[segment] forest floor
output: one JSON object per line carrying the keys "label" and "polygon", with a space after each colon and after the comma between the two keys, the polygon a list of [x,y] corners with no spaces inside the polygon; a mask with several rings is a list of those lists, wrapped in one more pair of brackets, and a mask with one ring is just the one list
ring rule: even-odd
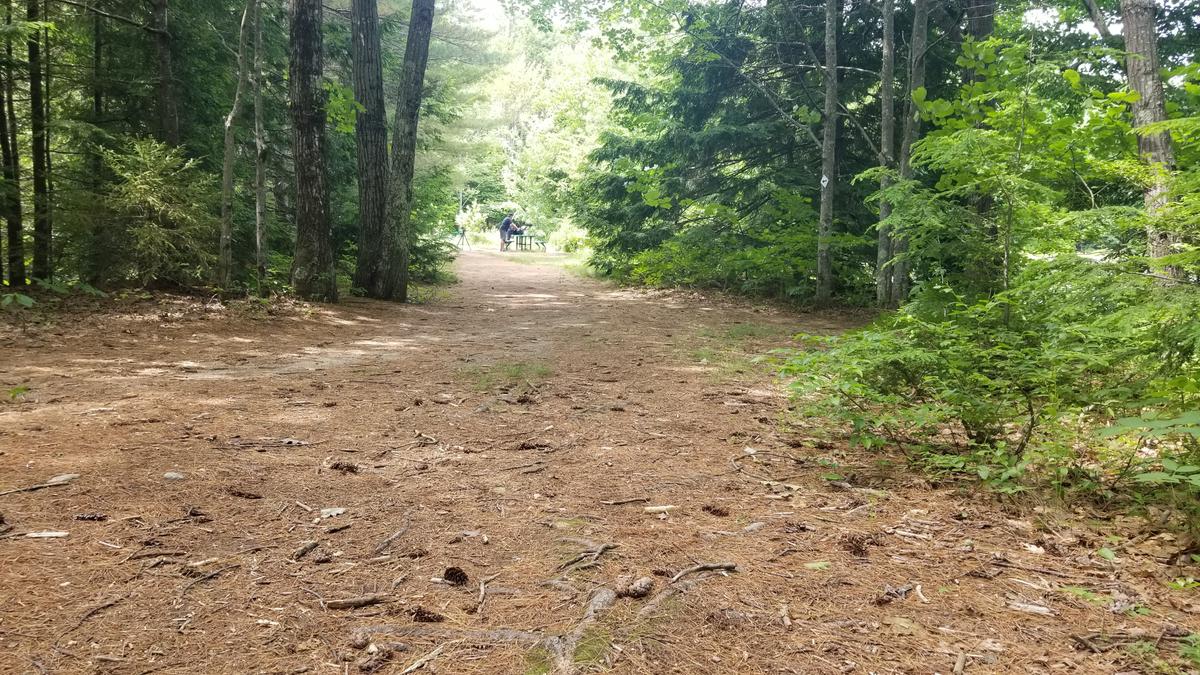
{"label": "forest floor", "polygon": [[971,486],[932,486],[903,466],[850,448],[816,420],[793,419],[783,387],[756,357],[788,344],[793,332],[832,334],[863,321],[851,315],[795,313],[697,293],[620,289],[533,258],[474,252],[460,257],[457,284],[409,307],[350,299],[336,306],[228,306],[162,298],[62,316],[54,324],[0,334],[0,386],[29,388],[0,406],[0,493],[78,473],[51,487],[0,495],[0,619],[0,672],[401,673],[415,665],[439,673],[536,673],[605,670],[630,673],[1186,672],[1184,633],[1198,631],[1196,593],[1166,586],[1185,571],[1163,563],[1180,543],[1134,519],[1026,503],[1008,505]]}

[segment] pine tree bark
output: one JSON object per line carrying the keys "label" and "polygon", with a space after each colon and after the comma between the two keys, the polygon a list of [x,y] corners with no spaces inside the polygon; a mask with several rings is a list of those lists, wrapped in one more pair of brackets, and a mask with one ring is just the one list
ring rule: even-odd
{"label": "pine tree bark", "polygon": [[967,32],[974,40],[979,41],[989,38],[994,31],[995,21],[996,0],[964,0],[963,5],[967,26]]}
{"label": "pine tree bark", "polygon": [[251,17],[256,0],[249,0],[241,18],[237,56],[237,79],[231,109],[224,122],[224,146],[222,180],[221,223],[218,268],[218,285],[223,288],[229,288],[232,278],[232,224],[234,187],[235,125],[241,112],[243,93],[248,76],[248,48]]}
{"label": "pine tree bark", "polygon": [[254,11],[255,47],[254,66],[254,116],[255,138],[255,237],[257,290],[261,298],[266,296],[267,248],[266,234],[267,222],[267,202],[266,173],[267,147],[264,128],[262,83],[263,77],[263,53],[262,0],[254,0],[252,4]]}
{"label": "pine tree bark", "polygon": [[[1157,54],[1156,13],[1155,0],[1121,0],[1121,6],[1125,47],[1127,53],[1126,68],[1129,87],[1140,96],[1132,105],[1135,128],[1166,120],[1165,101]],[[1175,166],[1171,135],[1167,132],[1138,135],[1138,150],[1142,160],[1152,167],[1152,177],[1144,192],[1147,221],[1147,253],[1150,258],[1160,258],[1171,254],[1177,239],[1172,233],[1156,228],[1155,217],[1167,201],[1167,175]]]}
{"label": "pine tree bark", "polygon": [[1084,3],[1097,31],[1105,42],[1108,42],[1112,36],[1108,26],[1107,21],[1095,0],[1084,0]]}
{"label": "pine tree bark", "polygon": [[386,298],[389,284],[389,264],[393,246],[392,230],[386,218],[388,191],[387,128],[382,73],[381,49],[377,0],[352,0],[351,9],[352,44],[351,51],[355,100],[362,106],[357,114],[356,133],[360,230],[356,267],[353,284],[369,297]]}
{"label": "pine tree bark", "polygon": [[[7,234],[8,278],[10,287],[23,287],[27,282],[20,180],[20,158],[17,119],[15,111],[15,96],[14,53],[11,37],[7,37],[5,51],[3,104],[5,109],[0,112],[6,119],[5,129],[7,154],[4,158],[4,174],[8,198],[5,215]],[[6,0],[6,25],[12,26],[12,0]]]}
{"label": "pine tree bark", "polygon": [[[904,123],[898,162],[901,181],[913,178],[913,170],[910,162],[912,146],[920,133],[920,116],[913,93],[925,86],[925,53],[928,42],[928,26],[929,0],[914,0],[914,15],[909,60],[909,95],[906,102]],[[904,256],[908,250],[908,242],[903,236],[895,236],[893,246],[892,285],[889,306],[898,307],[906,300],[911,287],[911,265]]]}
{"label": "pine tree bark", "polygon": [[157,72],[156,92],[158,124],[157,132],[159,140],[172,146],[178,146],[181,141],[173,68],[172,40],[169,30],[169,0],[150,0],[151,10],[150,29],[154,37]]}
{"label": "pine tree bark", "polygon": [[406,303],[408,293],[412,198],[416,137],[423,92],[424,77],[427,65],[435,7],[434,0],[413,0],[397,105],[393,138],[390,185],[388,196],[387,222],[394,225],[391,268],[385,296]]}
{"label": "pine tree bark", "polygon": [[291,30],[289,54],[290,105],[293,128],[293,155],[296,190],[295,208],[296,236],[292,280],[296,292],[302,299],[336,303],[337,289],[331,236],[325,150],[326,99],[322,79],[323,69],[322,0],[291,0]]}
{"label": "pine tree bark", "polygon": [[[54,181],[53,120],[53,63],[51,35],[49,28],[43,30],[43,39],[44,51],[42,55],[42,60],[45,69],[44,74],[45,137],[46,159],[47,205],[47,219],[51,224],[52,229],[54,210],[54,193],[55,185]],[[50,0],[43,0],[43,8],[42,17],[45,22],[54,22],[50,9],[51,5]]]}
{"label": "pine tree bark", "polygon": [[[880,165],[889,169],[894,168],[895,129],[894,74],[895,59],[894,30],[894,19],[895,13],[894,0],[882,0],[882,38],[880,99],[881,103],[880,134]],[[893,243],[888,227],[884,222],[891,216],[892,204],[885,199],[880,201],[880,222],[877,228],[877,254],[876,277],[877,304],[884,307],[890,302],[892,276],[891,265]],[[893,182],[885,175],[880,182],[880,190],[886,190]]]}
{"label": "pine tree bark", "polygon": [[837,182],[836,145],[838,122],[838,75],[837,71],[838,51],[837,43],[840,19],[839,0],[826,0],[825,13],[825,88],[822,148],[822,169],[818,233],[816,303],[827,304],[832,296],[833,279],[830,243],[833,232],[833,201]]}
{"label": "pine tree bark", "polygon": [[[102,124],[104,104],[103,61],[103,38],[104,18],[98,13],[93,13],[92,73],[92,100],[91,123],[98,129]],[[86,259],[85,279],[93,285],[100,284],[105,274],[107,248],[104,239],[106,224],[101,217],[96,216],[91,219],[89,226],[90,239]],[[90,188],[93,194],[101,195],[103,161],[98,144],[93,142],[87,145],[87,163],[90,176]]]}
{"label": "pine tree bark", "polygon": [[[31,33],[27,43],[29,63],[31,149],[34,211],[34,237],[32,271],[32,277],[48,281],[53,278],[52,246],[52,236],[49,206],[47,172],[48,150],[45,118],[46,114],[43,86],[43,69],[40,31]],[[41,21],[40,0],[29,0],[27,4],[27,21]]]}

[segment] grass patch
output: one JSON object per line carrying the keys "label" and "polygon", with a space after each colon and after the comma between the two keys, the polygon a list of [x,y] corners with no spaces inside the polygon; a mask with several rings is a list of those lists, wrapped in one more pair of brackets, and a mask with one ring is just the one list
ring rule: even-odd
{"label": "grass patch", "polygon": [[1069,594],[1091,603],[1100,605],[1105,604],[1107,598],[1085,588],[1076,586],[1064,586],[1059,589],[1065,593]]}
{"label": "grass patch", "polygon": [[762,357],[751,356],[739,350],[727,349],[718,349],[711,347],[699,347],[690,351],[688,355],[691,360],[709,369],[711,377],[717,381],[728,381],[740,379],[755,373],[760,370],[767,371],[771,369],[768,361]]}
{"label": "grass patch", "polygon": [[524,671],[524,675],[549,675],[553,669],[553,663],[551,655],[548,651],[542,648],[534,648],[526,654],[526,666]]}
{"label": "grass patch", "polygon": [[537,363],[513,362],[511,363],[500,363],[463,368],[459,372],[461,376],[470,381],[474,388],[481,391],[488,391],[501,388],[510,388],[525,383],[537,384],[549,378],[554,373],[548,365]]}
{"label": "grass patch", "polygon": [[536,265],[543,265],[559,267],[567,267],[573,263],[577,263],[581,261],[574,256],[563,254],[557,254],[534,252],[507,252],[500,254],[505,259],[519,264]]}
{"label": "grass patch", "polygon": [[577,276],[591,278],[604,278],[599,272],[588,264],[585,257],[573,254],[528,252],[509,252],[501,254],[504,259],[520,264],[556,267]]}
{"label": "grass patch", "polygon": [[612,636],[608,631],[602,628],[596,627],[585,632],[581,637],[574,655],[574,663],[582,665],[597,665],[604,662],[609,652],[612,642]]}
{"label": "grass patch", "polygon": [[561,530],[576,530],[581,529],[588,524],[587,520],[580,518],[569,518],[565,519],[555,520],[553,523],[553,528]]}
{"label": "grass patch", "polygon": [[789,336],[794,332],[785,326],[748,322],[722,327],[712,327],[701,329],[696,335],[701,339],[693,342],[694,347],[686,352],[689,359],[706,367],[714,380],[718,382],[742,379],[749,375],[773,373],[778,367],[781,357],[775,350],[764,351],[759,345],[746,344],[755,340],[778,339]]}
{"label": "grass patch", "polygon": [[720,330],[709,328],[700,332],[702,337],[732,342],[740,342],[753,339],[763,339],[776,338],[789,335],[793,332],[786,327],[770,324],[748,323],[738,323]]}

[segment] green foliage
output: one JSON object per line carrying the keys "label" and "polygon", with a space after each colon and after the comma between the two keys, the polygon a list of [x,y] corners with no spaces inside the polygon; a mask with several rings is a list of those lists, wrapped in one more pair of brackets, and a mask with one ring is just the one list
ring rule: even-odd
{"label": "green foliage", "polygon": [[13,292],[0,295],[0,308],[9,309],[31,308],[36,303],[31,297],[22,293]]}
{"label": "green foliage", "polygon": [[[807,412],[841,421],[852,429],[854,440],[869,448],[893,443],[913,451],[932,470],[945,473],[971,473],[997,486],[1015,486],[1027,474],[1063,487],[1129,480],[1147,494],[1163,486],[1192,489],[1200,483],[1195,458],[1200,419],[1194,412],[1200,397],[1200,291],[1188,286],[1163,284],[1119,266],[1068,256],[1053,260],[1029,262],[1008,291],[970,302],[942,287],[927,286],[906,309],[846,336],[813,340],[813,348],[790,359],[785,370]],[[1157,456],[1139,460],[1139,451],[1149,439],[1156,439]],[[1108,449],[1081,447],[1078,437],[1100,444],[1110,438]]]}
{"label": "green foliage", "polygon": [[552,368],[542,363],[510,362],[465,368],[460,371],[461,375],[473,382],[474,387],[481,391],[490,391],[500,389],[508,389],[528,384],[536,384],[545,380],[553,374]]}
{"label": "green foliage", "polygon": [[454,277],[446,270],[455,257],[457,250],[452,242],[436,234],[417,236],[410,246],[410,278],[413,282],[429,284],[448,282]]}
{"label": "green foliage", "polygon": [[1180,656],[1189,662],[1194,667],[1200,668],[1200,634],[1194,633],[1190,635],[1181,643],[1179,651]]}
{"label": "green foliage", "polygon": [[211,243],[217,234],[212,206],[217,196],[213,178],[201,172],[196,161],[185,159],[180,150],[149,139],[134,139],[119,151],[104,151],[102,156],[115,178],[106,196],[106,205],[113,215],[111,238],[114,243],[109,268],[114,278],[146,285],[157,283],[192,285],[203,283],[213,258]]}

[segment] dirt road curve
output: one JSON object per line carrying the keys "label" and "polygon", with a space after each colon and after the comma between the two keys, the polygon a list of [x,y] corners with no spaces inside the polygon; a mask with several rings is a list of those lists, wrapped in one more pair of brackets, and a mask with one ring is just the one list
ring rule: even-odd
{"label": "dirt road curve", "polygon": [[[1043,535],[966,494],[938,491],[855,457],[805,427],[780,427],[787,402],[766,370],[746,358],[785,343],[788,332],[833,332],[845,323],[836,317],[787,315],[687,294],[621,290],[544,265],[518,264],[494,254],[476,253],[459,260],[460,284],[422,305],[402,307],[356,300],[299,313],[254,317],[177,305],[3,337],[0,386],[28,385],[24,401],[0,405],[0,492],[78,473],[69,484],[0,496],[0,510],[11,530],[0,544],[0,672],[211,673],[398,672],[436,650],[425,668],[440,673],[539,673],[607,669],[638,673],[915,672],[1006,672],[1077,667],[1103,673],[1120,657],[1076,651],[1071,632],[1134,629],[1144,621],[1050,592],[1047,573],[988,566],[995,550],[1018,564]],[[1049,554],[1023,564],[1095,580],[1100,571]],[[623,575],[654,580],[646,598],[611,597]],[[833,471],[856,472],[856,487],[840,489],[820,477]],[[695,570],[671,585],[673,575],[702,563],[734,563],[736,572]],[[357,597],[375,604],[337,609],[338,602]],[[23,536],[46,531],[70,533],[61,539]]]}

